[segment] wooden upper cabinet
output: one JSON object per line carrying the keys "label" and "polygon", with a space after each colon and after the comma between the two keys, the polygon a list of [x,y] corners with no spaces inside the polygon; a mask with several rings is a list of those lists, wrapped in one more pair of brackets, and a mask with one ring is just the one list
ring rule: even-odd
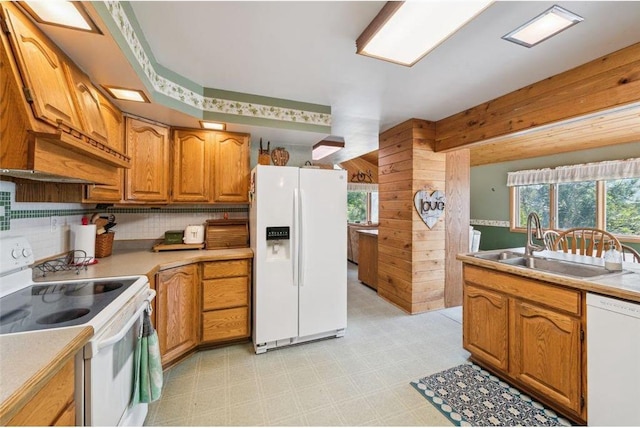
{"label": "wooden upper cabinet", "polygon": [[216,133],[215,155],[214,162],[215,167],[214,188],[214,202],[248,202],[249,168],[249,136],[244,134]]}
{"label": "wooden upper cabinet", "polygon": [[107,145],[116,150],[124,153],[126,152],[125,141],[125,122],[124,117],[120,109],[116,106],[104,95],[100,92],[96,91],[100,108],[106,131],[107,139]]}
{"label": "wooden upper cabinet", "polygon": [[34,112],[34,116],[56,127],[58,120],[77,129],[81,127],[78,114],[71,96],[71,92],[64,71],[63,62],[57,54],[54,48],[41,33],[36,26],[25,17],[16,13],[15,9],[3,5],[2,10],[6,18],[11,35],[10,39],[18,65],[28,99]]}
{"label": "wooden upper cabinet", "polygon": [[[108,146],[120,152],[125,153],[125,124],[124,117],[121,111],[114,105],[101,93],[96,91],[100,106],[100,109],[105,126]],[[102,202],[118,202],[122,200],[124,196],[124,169],[118,169],[118,185],[89,185],[85,186],[86,192],[85,198],[83,202],[97,203]]]}
{"label": "wooden upper cabinet", "polygon": [[178,130],[173,131],[173,184],[171,201],[176,202],[196,202],[205,203],[211,201],[212,191],[212,156],[213,134],[207,131],[191,130]]}
{"label": "wooden upper cabinet", "polygon": [[101,111],[101,106],[97,91],[87,76],[74,66],[63,64],[69,85],[72,89],[72,93],[76,109],[77,110],[82,128],[88,136],[100,142],[107,143],[108,139],[108,132]]}
{"label": "wooden upper cabinet", "polygon": [[126,139],[127,153],[131,158],[131,168],[125,171],[125,199],[130,201],[143,202],[168,203],[169,199],[170,165],[170,155],[169,128],[134,118],[126,117]]}

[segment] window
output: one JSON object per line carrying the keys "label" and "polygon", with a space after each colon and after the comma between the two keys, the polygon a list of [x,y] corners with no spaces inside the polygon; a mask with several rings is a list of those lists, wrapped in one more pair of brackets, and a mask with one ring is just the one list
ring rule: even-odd
{"label": "window", "polygon": [[361,186],[362,190],[358,189],[354,190],[354,186],[350,184],[351,189],[347,193],[347,218],[349,223],[378,223],[378,192],[371,185]]}
{"label": "window", "polygon": [[606,230],[618,236],[630,238],[640,238],[640,178],[588,181],[569,183],[523,185],[511,187],[512,213],[511,230],[521,230],[525,228],[528,213],[533,211],[539,214],[544,228],[563,230],[578,227],[594,227]]}
{"label": "window", "polygon": [[618,235],[631,235],[640,236],[640,178],[632,178],[628,179],[610,180],[605,183],[606,203],[606,230]]}
{"label": "window", "polygon": [[367,192],[361,191],[349,191],[347,194],[347,216],[349,223],[366,223],[367,219]]}
{"label": "window", "polygon": [[568,229],[576,227],[596,227],[596,182],[592,181],[587,182],[567,183],[561,183],[556,185],[558,194],[557,198],[557,216],[556,229]]}
{"label": "window", "polygon": [[593,227],[606,230],[628,241],[640,242],[640,159],[633,159],[582,164],[534,170],[508,172],[507,184],[510,188],[511,208],[510,230],[522,231],[525,227],[528,214],[533,211],[540,215],[544,228],[562,230],[579,227]]}
{"label": "window", "polygon": [[518,226],[526,224],[528,213],[535,212],[539,214],[542,223],[542,227],[549,228],[550,222],[550,186],[545,184],[540,184],[538,185],[523,186],[518,188],[517,209],[519,218],[517,224]]}

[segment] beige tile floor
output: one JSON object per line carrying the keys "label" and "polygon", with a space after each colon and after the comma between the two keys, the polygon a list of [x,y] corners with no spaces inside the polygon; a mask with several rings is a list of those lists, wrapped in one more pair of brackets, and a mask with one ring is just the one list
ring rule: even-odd
{"label": "beige tile floor", "polygon": [[469,354],[462,349],[461,313],[460,307],[410,316],[378,297],[374,291],[357,281],[357,266],[349,264],[348,299],[348,324],[346,336],[269,351],[261,355],[255,355],[251,344],[247,343],[196,353],[165,373],[165,384],[161,399],[151,404],[145,424],[151,426],[439,426],[453,425],[417,392],[408,382],[465,362]]}

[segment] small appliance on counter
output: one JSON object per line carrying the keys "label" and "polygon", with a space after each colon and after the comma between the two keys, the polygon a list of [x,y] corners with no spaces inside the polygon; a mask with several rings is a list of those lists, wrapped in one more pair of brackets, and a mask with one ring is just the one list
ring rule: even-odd
{"label": "small appliance on counter", "polygon": [[170,231],[166,231],[164,237],[164,244],[169,245],[175,244],[179,244],[183,243],[184,230],[170,230]]}
{"label": "small appliance on counter", "polygon": [[204,225],[188,225],[185,230],[183,240],[185,244],[200,244],[204,242],[204,238],[205,230]]}

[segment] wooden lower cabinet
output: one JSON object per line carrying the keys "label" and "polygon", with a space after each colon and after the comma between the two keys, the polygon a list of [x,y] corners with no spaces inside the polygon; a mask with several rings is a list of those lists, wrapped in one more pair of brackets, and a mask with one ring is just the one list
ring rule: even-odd
{"label": "wooden lower cabinet", "polygon": [[9,426],[72,426],[76,425],[76,404],[74,400],[75,388],[75,380],[74,359],[72,356],[64,365],[7,424]]}
{"label": "wooden lower cabinet", "polygon": [[581,324],[578,318],[547,309],[528,302],[513,300],[511,304],[514,336],[511,342],[510,357],[511,364],[510,371],[512,376],[525,385],[540,392],[558,404],[579,414],[581,409]]}
{"label": "wooden lower cabinet", "polygon": [[212,344],[232,340],[250,338],[250,315],[251,259],[208,262],[203,263],[202,297],[201,340],[202,344]]}
{"label": "wooden lower cabinet", "polygon": [[158,273],[155,286],[157,291],[156,302],[157,313],[156,318],[159,343],[163,366],[165,367],[198,345],[199,329],[199,273],[197,263],[165,270]]}
{"label": "wooden lower cabinet", "polygon": [[464,313],[463,322],[463,344],[465,349],[496,367],[502,370],[508,370],[508,298],[504,295],[471,285],[467,285],[464,289],[463,296]]}
{"label": "wooden lower cabinet", "polygon": [[376,290],[377,290],[378,280],[378,235],[359,232],[359,253],[358,280]]}
{"label": "wooden lower cabinet", "polygon": [[473,359],[551,407],[579,423],[586,423],[586,408],[584,400],[586,393],[585,347],[583,329],[586,323],[581,292],[539,281],[466,264],[463,269],[464,273],[463,306],[463,345],[472,355]]}

